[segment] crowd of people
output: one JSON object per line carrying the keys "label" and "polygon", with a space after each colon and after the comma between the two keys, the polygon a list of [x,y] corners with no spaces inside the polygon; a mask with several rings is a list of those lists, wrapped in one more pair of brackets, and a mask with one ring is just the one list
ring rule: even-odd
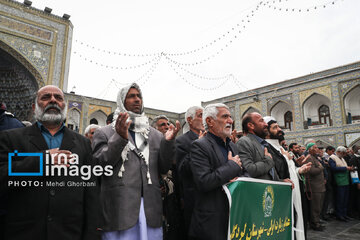
{"label": "crowd of people", "polygon": [[[203,239],[227,239],[228,229],[229,203],[221,186],[242,176],[274,181],[288,182],[292,189],[294,215],[293,228],[297,240],[306,239],[309,226],[316,231],[324,231],[324,220],[350,221],[360,217],[360,185],[359,181],[360,147],[355,145],[350,148],[342,146],[319,148],[314,140],[310,139],[303,145],[295,143],[286,144],[285,134],[274,117],[262,115],[256,112],[246,114],[242,120],[242,132],[233,129],[233,120],[228,107],[221,103],[211,104],[205,107],[193,106],[186,111],[185,120],[190,130],[179,136],[180,122],[173,123],[164,115],[158,116],[150,123],[144,112],[144,101],[140,87],[134,83],[121,89],[117,97],[117,110],[107,119],[108,126],[102,127],[92,124],[87,127],[83,136],[67,128],[64,123],[67,110],[63,92],[56,86],[45,86],[37,92],[33,107],[36,122],[27,127],[14,122],[13,116],[7,121],[12,123],[0,128],[0,160],[1,199],[0,212],[0,239],[98,239],[109,240],[138,239],[142,240]],[[51,157],[51,163],[66,172],[76,164],[80,167],[91,166],[93,174],[84,180],[83,171],[69,175],[25,175],[47,167],[48,162],[32,155],[21,155],[9,162],[9,153],[42,153]],[[78,183],[77,187],[61,186],[61,182],[70,181]],[[78,156],[77,161],[70,162],[65,159]],[[26,173],[24,176],[9,173]],[[85,182],[96,183],[91,185],[83,184]]]}

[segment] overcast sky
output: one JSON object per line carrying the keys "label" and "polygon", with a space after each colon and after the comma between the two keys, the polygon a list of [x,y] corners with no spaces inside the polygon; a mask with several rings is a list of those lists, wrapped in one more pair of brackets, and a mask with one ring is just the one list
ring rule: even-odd
{"label": "overcast sky", "polygon": [[[32,6],[41,9],[46,6],[52,8],[54,14],[61,16],[66,12],[74,26],[68,93],[75,86],[75,92],[82,95],[115,100],[118,89],[126,84],[134,81],[138,82],[143,92],[145,106],[175,112],[183,112],[192,105],[200,105],[201,101],[206,101],[339,66],[360,60],[360,0],[300,0],[264,1],[246,0],[183,0],[179,1],[159,0],[105,0],[101,1],[87,0],[33,0]],[[137,64],[141,67],[129,69],[123,69]],[[173,53],[187,53],[178,56]]]}

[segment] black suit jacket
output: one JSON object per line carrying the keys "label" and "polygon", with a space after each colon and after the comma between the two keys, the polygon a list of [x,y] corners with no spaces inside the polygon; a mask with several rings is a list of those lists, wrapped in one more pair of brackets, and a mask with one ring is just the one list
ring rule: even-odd
{"label": "black suit jacket", "polygon": [[[197,238],[195,239],[218,240],[226,239],[227,237],[229,210],[229,206],[227,197],[221,186],[235,177],[241,175],[241,169],[235,162],[226,160],[214,138],[207,134],[206,136],[193,142],[191,150],[191,161],[190,163],[196,188],[195,195],[195,205],[191,221],[190,232],[190,236]],[[229,143],[233,153],[237,153],[236,146],[231,142]]]}
{"label": "black suit jacket", "polygon": [[[45,152],[48,147],[37,125],[37,123],[30,127],[0,132],[0,176],[1,184],[8,185],[9,181],[27,181],[27,183],[37,181],[42,182],[44,186],[32,187],[28,185],[24,187],[6,187],[8,198],[7,213],[5,227],[5,239],[20,240],[26,239],[51,240],[100,239],[100,235],[96,230],[99,213],[98,196],[98,187],[56,187],[46,186],[47,181],[58,182],[65,181],[65,185],[69,181],[80,182],[84,181],[79,177],[61,176],[52,177],[48,176],[34,177],[35,176],[19,177],[8,176],[8,153],[17,150],[19,153],[24,152]],[[63,139],[60,149],[68,150],[79,155],[79,166],[86,165],[92,165],[91,148],[89,140],[77,133],[65,127]],[[39,167],[39,157],[24,157],[12,162],[13,172],[23,172],[36,171]],[[95,180],[94,176],[88,181],[91,182]]]}
{"label": "black suit jacket", "polygon": [[192,142],[198,139],[198,135],[193,132],[194,131],[189,130],[189,131],[179,137],[176,138],[176,162],[180,185],[180,193],[181,197],[184,201],[184,217],[186,230],[188,235],[188,229],[190,225],[192,212],[193,212],[194,204],[195,203],[194,194],[195,189],[190,163],[190,153]]}
{"label": "black suit jacket", "polygon": [[285,179],[290,178],[289,170],[288,166],[287,161],[284,156],[269,143],[269,148],[268,150],[271,155],[273,160],[275,164],[275,169],[279,177],[279,179]]}
{"label": "black suit jacket", "polygon": [[179,178],[182,184],[182,186],[185,204],[189,204],[189,205],[193,206],[194,201],[193,197],[193,193],[195,188],[192,175],[190,163],[190,154],[191,146],[194,141],[198,139],[198,135],[194,133],[194,132],[190,130],[176,139],[176,161]]}

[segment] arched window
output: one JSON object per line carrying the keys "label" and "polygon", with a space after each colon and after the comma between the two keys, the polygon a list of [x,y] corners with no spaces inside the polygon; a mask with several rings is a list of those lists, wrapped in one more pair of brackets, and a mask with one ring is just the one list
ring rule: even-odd
{"label": "arched window", "polygon": [[284,115],[284,118],[285,128],[291,130],[292,128],[293,120],[292,113],[291,111],[287,111]]}
{"label": "arched window", "polygon": [[319,108],[318,112],[319,114],[319,120],[320,124],[327,124],[331,125],[330,122],[330,110],[328,106],[326,105],[321,105]]}

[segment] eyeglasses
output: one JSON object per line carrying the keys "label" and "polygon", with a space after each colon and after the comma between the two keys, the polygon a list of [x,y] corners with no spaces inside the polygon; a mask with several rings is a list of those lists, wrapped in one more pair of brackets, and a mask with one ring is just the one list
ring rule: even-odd
{"label": "eyeglasses", "polygon": [[160,124],[160,127],[162,127],[166,125],[169,126],[171,124],[167,122],[168,123],[163,122],[165,123]]}

